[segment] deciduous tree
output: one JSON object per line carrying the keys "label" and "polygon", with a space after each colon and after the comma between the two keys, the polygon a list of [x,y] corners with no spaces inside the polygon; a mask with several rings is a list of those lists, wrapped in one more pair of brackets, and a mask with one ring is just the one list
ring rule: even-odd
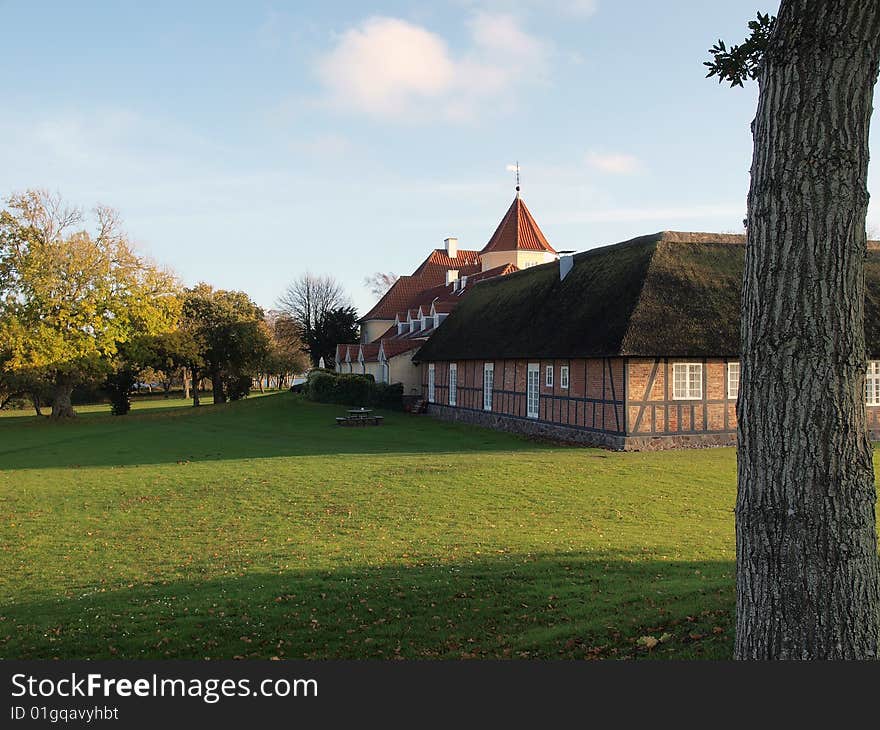
{"label": "deciduous tree", "polygon": [[351,309],[349,301],[341,285],[330,276],[316,276],[306,272],[289,286],[279,301],[279,307],[297,326],[299,336],[308,352],[313,365],[317,365],[322,356],[326,358],[331,357],[337,342],[346,340],[337,340],[328,345],[327,340],[330,331],[338,328],[341,311]]}
{"label": "deciduous tree", "polygon": [[711,50],[710,73],[735,85],[750,77],[759,81],[758,110],[753,124],[754,148],[749,195],[741,328],[741,381],[738,406],[737,609],[736,657],[743,659],[877,659],[880,603],[872,453],[866,426],[865,395],[866,350],[864,324],[868,143],[873,92],[880,62],[880,0],[783,0],[776,21],[760,15],[746,44],[728,49],[721,43]]}
{"label": "deciduous tree", "polygon": [[106,207],[95,208],[93,232],[80,228],[86,221],[81,212],[64,204],[60,198],[39,190],[11,196],[0,215],[0,340],[6,343],[7,357],[4,368],[52,383],[53,391],[52,416],[58,418],[74,416],[70,394],[77,383],[100,380],[109,372],[111,359],[134,334],[160,332],[172,328],[179,314],[178,286],[173,276],[136,254],[125,235],[116,212]]}
{"label": "deciduous tree", "polygon": [[[211,378],[215,403],[224,403],[228,397],[235,399],[247,394],[242,383],[256,375],[269,347],[269,340],[263,323],[264,313],[244,292],[217,290],[203,283],[185,292],[183,301],[182,330],[197,344],[200,366],[194,361],[192,365],[194,383],[205,374]],[[193,405],[199,405],[196,394]],[[199,393],[196,386],[194,394]]]}

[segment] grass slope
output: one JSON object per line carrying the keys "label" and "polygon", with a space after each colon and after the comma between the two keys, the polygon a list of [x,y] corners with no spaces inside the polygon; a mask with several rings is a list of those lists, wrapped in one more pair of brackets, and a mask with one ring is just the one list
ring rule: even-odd
{"label": "grass slope", "polygon": [[570,657],[728,657],[732,646],[735,462],[733,449],[628,454],[544,445],[501,433],[389,412],[382,428],[338,429],[333,420],[344,408],[312,404],[287,393],[199,411],[169,403],[118,419],[96,413],[66,425],[29,418],[0,418],[0,657],[177,657]]}

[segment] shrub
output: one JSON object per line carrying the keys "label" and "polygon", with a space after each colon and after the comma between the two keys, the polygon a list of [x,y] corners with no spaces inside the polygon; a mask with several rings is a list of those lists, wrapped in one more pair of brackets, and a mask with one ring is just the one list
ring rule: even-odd
{"label": "shrub", "polygon": [[235,401],[240,400],[249,394],[252,383],[252,378],[250,375],[236,374],[224,379],[224,387],[227,396],[230,401]]}
{"label": "shrub", "polygon": [[122,368],[108,376],[104,384],[104,390],[109,394],[111,405],[111,413],[116,416],[126,415],[131,409],[131,404],[130,397],[137,379],[134,371],[128,368]]}
{"label": "shrub", "polygon": [[335,403],[360,406],[370,405],[372,401],[372,393],[375,386],[373,377],[369,375],[341,374],[335,380]]}
{"label": "shrub", "polygon": [[382,383],[378,383],[374,385],[373,396],[373,405],[384,408],[395,410],[402,410],[403,406],[403,387],[402,383],[396,383],[390,384]]}
{"label": "shrub", "polygon": [[403,387],[401,383],[393,384],[376,383],[373,374],[338,374],[331,371],[313,371],[309,375],[307,386],[304,390],[309,399],[318,402],[357,406],[375,406],[389,409],[402,410]]}
{"label": "shrub", "polygon": [[327,372],[309,373],[307,394],[310,399],[320,402],[331,403],[336,402],[336,376]]}

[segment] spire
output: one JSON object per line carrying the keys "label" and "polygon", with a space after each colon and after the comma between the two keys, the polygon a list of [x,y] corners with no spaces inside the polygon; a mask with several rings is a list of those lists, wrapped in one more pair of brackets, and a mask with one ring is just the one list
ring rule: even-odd
{"label": "spire", "polygon": [[520,196],[520,168],[518,160],[516,162],[516,194],[517,200]]}
{"label": "spire", "polygon": [[547,241],[517,190],[517,195],[492,237],[480,253],[484,254],[494,251],[529,250],[556,253]]}

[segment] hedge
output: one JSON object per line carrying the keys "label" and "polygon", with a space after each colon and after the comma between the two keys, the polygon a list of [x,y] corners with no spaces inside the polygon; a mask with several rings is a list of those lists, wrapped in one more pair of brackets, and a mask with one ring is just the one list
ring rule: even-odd
{"label": "hedge", "polygon": [[318,402],[357,406],[373,406],[402,411],[403,386],[399,383],[392,384],[376,383],[373,375],[347,374],[340,374],[324,371],[313,372],[309,374],[306,392],[308,399]]}

